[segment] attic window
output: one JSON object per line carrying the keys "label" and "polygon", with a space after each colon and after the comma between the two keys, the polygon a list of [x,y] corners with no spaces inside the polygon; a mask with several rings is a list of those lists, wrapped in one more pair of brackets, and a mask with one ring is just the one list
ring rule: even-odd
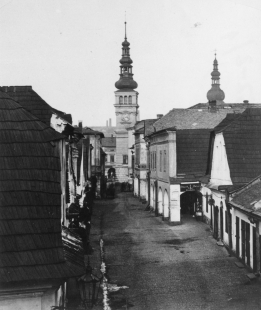
{"label": "attic window", "polygon": [[201,110],[203,109],[198,109],[199,112],[203,111]]}
{"label": "attic window", "polygon": [[231,109],[231,106],[224,106],[224,109]]}
{"label": "attic window", "polygon": [[195,126],[199,123],[193,123],[192,126]]}

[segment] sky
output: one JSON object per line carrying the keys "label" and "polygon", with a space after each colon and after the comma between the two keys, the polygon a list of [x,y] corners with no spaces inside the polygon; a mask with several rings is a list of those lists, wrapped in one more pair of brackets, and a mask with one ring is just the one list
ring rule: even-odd
{"label": "sky", "polygon": [[138,83],[140,119],[155,118],[157,114],[165,114],[173,108],[186,108],[201,102],[207,102],[206,93],[211,87],[211,72],[213,68],[214,53],[216,52],[219,65],[221,89],[225,92],[225,103],[240,103],[247,99],[252,103],[261,103],[261,0],[22,0],[0,0],[0,86],[23,85],[32,85],[33,89],[49,104],[56,109],[72,114],[74,125],[81,119],[84,126],[105,126],[108,119],[115,125],[115,82],[119,79],[121,51],[121,44],[124,39],[124,22],[126,13],[127,27],[127,36],[130,43],[130,54],[133,61],[134,80]]}

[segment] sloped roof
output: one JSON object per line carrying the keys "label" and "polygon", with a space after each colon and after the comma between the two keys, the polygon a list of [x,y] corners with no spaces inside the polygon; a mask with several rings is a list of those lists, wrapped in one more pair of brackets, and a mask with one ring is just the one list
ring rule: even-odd
{"label": "sloped roof", "polygon": [[106,138],[102,138],[101,142],[103,147],[116,147],[116,137],[104,137]]}
{"label": "sloped roof", "polygon": [[82,133],[86,135],[100,135],[103,139],[104,135],[103,132],[96,130],[93,129],[88,127],[84,127],[82,130]]}
{"label": "sloped roof", "polygon": [[[247,108],[261,108],[261,104],[259,103],[225,103],[221,104],[217,104],[216,107],[216,108],[220,110],[225,109],[230,109],[234,111],[237,111],[241,113]],[[206,110],[210,109],[210,104],[208,103],[199,103],[188,108],[191,109],[201,109]]]}
{"label": "sloped roof", "polygon": [[111,137],[112,135],[115,136],[115,130],[118,128],[115,126],[92,126],[91,128],[94,130],[98,131],[103,133],[105,137]]}
{"label": "sloped roof", "polygon": [[194,175],[198,178],[206,174],[209,152],[210,130],[206,129],[188,129],[184,130],[177,130],[176,135],[177,161],[177,174],[185,174]]}
{"label": "sloped roof", "polygon": [[214,112],[204,111],[200,111],[192,109],[173,109],[168,113],[160,119],[156,121],[152,126],[158,131],[172,127],[176,127],[176,129],[212,129],[216,126],[225,118],[228,113],[232,113],[234,112],[227,109]]}
{"label": "sloped roof", "polygon": [[249,182],[261,173],[261,109],[257,108],[248,108],[241,115],[221,130],[223,134],[225,142],[227,155],[231,178],[234,185],[239,184],[243,184]]}
{"label": "sloped roof", "polygon": [[32,88],[32,86],[0,86],[0,91],[7,93],[11,97],[16,101],[24,108],[42,121],[48,125],[50,125],[50,120],[53,113],[55,113],[62,118],[72,124],[72,118],[71,114],[67,114],[63,112],[53,108],[42,99]]}
{"label": "sloped roof", "polygon": [[148,119],[146,120],[145,121],[145,130],[144,135],[146,136],[154,132],[154,127],[152,125],[159,119]]}
{"label": "sloped roof", "polygon": [[214,130],[216,133],[221,131],[232,122],[238,118],[242,114],[234,114],[230,113],[226,115],[226,118],[221,121],[220,124],[217,125],[214,129]]}
{"label": "sloped roof", "polygon": [[63,245],[62,239],[61,214],[60,159],[58,146],[50,141],[63,139],[65,137],[49,127],[23,108],[5,93],[0,92],[0,216],[1,220],[0,231],[0,282],[24,281],[38,279],[45,279],[64,278],[80,273],[83,269],[77,267],[73,268],[66,259],[66,250]]}
{"label": "sloped roof", "polygon": [[249,183],[243,188],[242,188],[237,192],[236,192],[234,197],[230,202],[230,204],[243,210],[261,216],[261,209],[259,209],[255,210],[254,205],[255,207],[255,203],[261,200],[261,184],[260,175],[259,177],[255,179]]}

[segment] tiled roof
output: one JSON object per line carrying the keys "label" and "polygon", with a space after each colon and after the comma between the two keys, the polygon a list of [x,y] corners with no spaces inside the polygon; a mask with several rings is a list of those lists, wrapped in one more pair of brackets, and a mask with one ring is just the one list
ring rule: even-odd
{"label": "tiled roof", "polygon": [[63,139],[65,137],[40,121],[11,98],[5,93],[0,92],[0,203],[0,216],[1,220],[0,231],[0,282],[24,281],[38,279],[44,279],[65,278],[79,273],[81,268],[72,268],[71,262],[67,262],[62,240],[61,221],[61,215],[60,156],[59,147],[50,141]]}
{"label": "tiled roof", "polygon": [[173,109],[168,113],[160,119],[156,121],[153,125],[157,131],[168,128],[172,127],[176,127],[176,129],[212,129],[216,126],[225,118],[228,113],[233,113],[233,111],[226,109],[215,112],[204,111],[200,111],[192,109]]}
{"label": "tiled roof", "polygon": [[147,119],[146,121],[145,119],[144,130],[144,136],[150,135],[150,134],[154,132],[154,129],[153,124],[159,119]]}
{"label": "tiled roof", "polygon": [[86,135],[100,135],[103,139],[104,135],[103,132],[96,130],[93,129],[88,127],[84,127],[82,130],[82,133]]}
{"label": "tiled roof", "polygon": [[234,185],[238,183],[241,184],[249,182],[261,173],[261,109],[257,108],[250,108],[245,110],[242,114],[222,130],[225,142],[227,155],[231,178]]}
{"label": "tiled roof", "polygon": [[214,130],[216,133],[221,131],[232,122],[238,118],[242,114],[235,114],[230,113],[226,115],[226,118],[221,121],[220,124],[217,125],[214,129]]}
{"label": "tiled roof", "polygon": [[207,169],[207,165],[209,153],[210,130],[206,129],[187,129],[185,130],[177,130],[176,135],[177,161],[177,174],[192,174],[197,176],[201,176],[205,175]]}
{"label": "tiled roof", "polygon": [[255,210],[254,206],[256,202],[257,202],[261,200],[261,181],[259,176],[258,178],[254,180],[247,184],[244,188],[239,190],[238,193],[234,193],[234,198],[230,201],[230,205],[231,204],[242,209],[246,211],[249,211],[260,216],[261,216],[261,209],[259,209]]}
{"label": "tiled roof", "polygon": [[176,133],[177,164],[177,178],[170,178],[170,182],[173,184],[179,184],[183,182],[196,182],[201,180],[201,178],[205,176],[207,170],[207,166],[209,154],[210,130],[208,129],[188,129],[184,130],[177,130]]}
{"label": "tiled roof", "polygon": [[115,136],[115,130],[118,128],[115,126],[92,126],[91,128],[94,130],[98,131],[103,133],[105,137],[111,137],[112,135]]}
{"label": "tiled roof", "polygon": [[53,108],[48,104],[33,90],[31,86],[1,86],[0,91],[7,93],[11,97],[16,101],[24,108],[42,121],[48,125],[50,125],[50,120],[53,113],[55,113],[67,121],[71,121],[72,123],[72,118],[70,114],[67,114],[63,112]]}
{"label": "tiled roof", "polygon": [[102,146],[105,147],[116,147],[116,137],[104,137],[106,138],[102,138]]}
{"label": "tiled roof", "polygon": [[[217,103],[216,108],[221,110],[224,109],[230,109],[234,111],[237,111],[241,113],[247,108],[261,108],[261,104],[259,103],[226,103],[222,104],[218,104]],[[191,109],[201,109],[206,110],[210,109],[210,104],[208,103],[199,103],[195,105],[188,108]]]}

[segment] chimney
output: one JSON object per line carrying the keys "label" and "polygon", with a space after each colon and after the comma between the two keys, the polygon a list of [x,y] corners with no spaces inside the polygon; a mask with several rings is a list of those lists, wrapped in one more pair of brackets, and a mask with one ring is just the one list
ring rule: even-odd
{"label": "chimney", "polygon": [[108,120],[106,120],[106,127],[108,127]]}
{"label": "chimney", "polygon": [[111,127],[111,118],[109,118],[109,127]]}
{"label": "chimney", "polygon": [[79,120],[78,123],[78,127],[81,128],[82,128],[82,120]]}
{"label": "chimney", "polygon": [[163,117],[163,114],[157,114],[157,119],[159,119]]}
{"label": "chimney", "polygon": [[247,100],[243,100],[244,105],[245,104],[248,104],[250,102]]}

